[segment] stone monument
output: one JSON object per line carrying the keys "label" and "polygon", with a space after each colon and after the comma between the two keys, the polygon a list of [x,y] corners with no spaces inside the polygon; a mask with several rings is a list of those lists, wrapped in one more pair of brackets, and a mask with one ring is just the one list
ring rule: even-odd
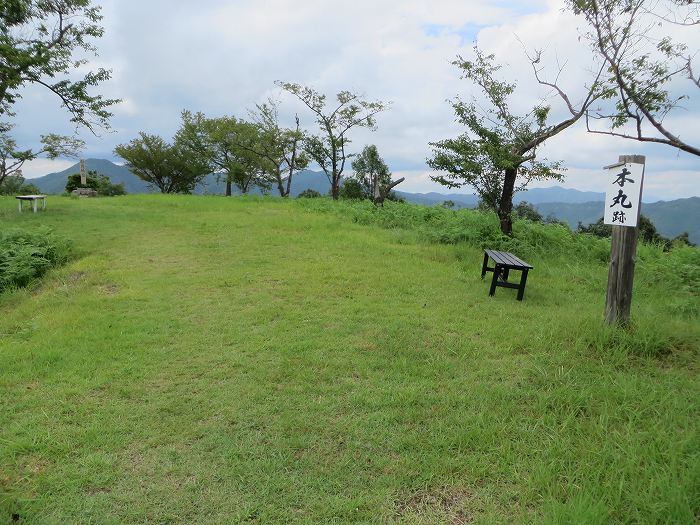
{"label": "stone monument", "polygon": [[91,197],[95,197],[98,195],[97,191],[91,188],[87,187],[87,178],[85,166],[85,160],[81,158],[80,163],[80,174],[81,180],[80,187],[72,191],[72,195],[77,196]]}

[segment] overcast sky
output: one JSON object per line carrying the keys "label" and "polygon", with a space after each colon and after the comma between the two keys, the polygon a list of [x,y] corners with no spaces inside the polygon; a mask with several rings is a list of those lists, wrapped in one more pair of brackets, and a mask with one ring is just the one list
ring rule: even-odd
{"label": "overcast sky", "polygon": [[[363,93],[369,98],[392,102],[390,110],[379,115],[377,132],[360,130],[351,135],[353,152],[373,142],[395,175],[408,179],[399,188],[404,191],[447,191],[430,180],[425,160],[431,153],[428,143],[460,134],[448,101],[458,95],[467,101],[476,92],[451,63],[459,55],[470,58],[474,41],[504,64],[502,78],[519,82],[512,108],[525,111],[544,96],[550,96],[554,116],[564,114],[561,102],[535,84],[523,49],[543,49],[548,78],[552,81],[560,65],[565,66],[559,80],[574,102],[581,99],[593,65],[590,52],[579,38],[581,21],[564,10],[562,1],[508,2],[504,0],[209,0],[102,0],[105,34],[97,43],[99,57],[91,59],[92,66],[112,69],[112,80],[99,86],[99,93],[124,100],[114,111],[113,130],[96,137],[82,131],[81,136],[87,143],[84,158],[104,158],[119,162],[112,152],[115,146],[135,138],[140,130],[170,139],[178,128],[182,109],[204,112],[208,116],[246,116],[249,108],[273,95],[280,100],[282,117],[289,122],[297,111],[307,129],[314,130],[313,118],[296,100],[276,89],[275,80],[296,82],[314,87],[330,97],[343,88]],[[538,154],[551,160],[562,160],[567,168],[565,187],[604,192],[605,174],[601,166],[615,162],[620,154],[646,154],[645,199],[669,199],[700,195],[700,159],[671,148],[588,134],[582,123],[551,140]],[[56,98],[43,89],[27,87],[17,108],[15,135],[22,145],[35,146],[39,134],[53,132],[70,134],[73,130]],[[698,92],[678,83],[678,88],[696,96],[665,121],[690,144],[700,144]],[[24,176],[33,177],[64,169],[76,160],[60,159],[56,161],[39,160],[25,166]],[[681,35],[694,51],[700,48],[700,31],[696,28]]]}

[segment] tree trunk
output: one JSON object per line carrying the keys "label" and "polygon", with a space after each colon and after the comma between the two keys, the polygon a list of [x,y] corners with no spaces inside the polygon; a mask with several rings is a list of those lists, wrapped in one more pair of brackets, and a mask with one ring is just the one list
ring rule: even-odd
{"label": "tree trunk", "polygon": [[500,226],[502,233],[509,236],[512,236],[512,213],[514,189],[517,175],[517,168],[509,168],[505,170],[505,174],[502,193],[498,211]]}
{"label": "tree trunk", "polygon": [[[283,197],[289,197],[291,190],[292,179],[293,173],[293,168],[290,168],[286,182],[286,188],[285,188]],[[294,159],[294,155],[292,158]]]}
{"label": "tree trunk", "polygon": [[225,196],[231,196],[232,194],[232,183],[230,179],[227,179],[226,181]]}
{"label": "tree trunk", "polygon": [[286,197],[285,189],[284,186],[284,182],[282,178],[281,170],[278,169],[276,172],[275,180],[279,193],[281,197]]}
{"label": "tree trunk", "polygon": [[393,182],[381,190],[378,181],[374,188],[374,194],[373,201],[376,206],[383,205],[385,199],[390,193],[393,188],[405,180],[405,177],[401,177],[401,178]]}
{"label": "tree trunk", "polygon": [[340,177],[338,177],[334,176],[332,182],[331,193],[332,197],[335,201],[339,199],[339,189]]}

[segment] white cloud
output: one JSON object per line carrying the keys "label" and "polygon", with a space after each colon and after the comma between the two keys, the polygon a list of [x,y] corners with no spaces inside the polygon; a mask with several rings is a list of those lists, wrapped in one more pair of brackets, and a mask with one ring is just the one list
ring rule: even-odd
{"label": "white cloud", "polygon": [[[313,117],[298,102],[276,90],[274,80],[294,81],[312,86],[331,96],[342,88],[366,93],[367,98],[394,101],[390,110],[378,116],[378,132],[360,130],[352,134],[353,146],[358,152],[364,144],[374,143],[395,173],[408,175],[401,189],[446,191],[429,180],[425,160],[430,154],[428,143],[461,133],[447,100],[459,94],[467,99],[473,90],[450,62],[459,54],[469,56],[473,36],[504,65],[503,78],[518,81],[518,95],[512,102],[514,109],[526,111],[545,94],[535,83],[522,47],[544,49],[547,78],[555,78],[558,63],[566,66],[558,79],[576,101],[584,93],[580,86],[590,78],[590,54],[578,38],[577,19],[554,0],[523,4],[469,0],[358,0],[349,3],[336,0],[208,0],[200,2],[165,0],[102,0],[106,34],[97,44],[100,56],[92,65],[112,68],[114,78],[99,88],[105,96],[123,98],[112,121],[114,132],[97,137],[81,132],[88,145],[84,156],[113,158],[113,148],[144,131],[170,138],[178,128],[181,109],[199,110],[213,116],[232,114],[245,118],[247,110],[274,93],[283,101],[283,117],[289,121],[297,110],[307,128],[314,128]],[[594,190],[595,172],[622,153],[646,152],[655,177],[667,177],[667,184],[657,188],[659,196],[700,192],[696,182],[700,160],[665,148],[587,134],[580,124],[550,141],[540,153],[570,166],[566,185]],[[73,130],[55,98],[31,88],[18,108],[18,137],[30,146],[47,131],[69,133]],[[691,100],[688,113],[675,115],[669,122],[682,128],[684,136],[700,142],[700,128],[693,123],[698,106]],[[566,111],[557,99],[550,99],[556,116]]]}
{"label": "white cloud", "polygon": [[62,171],[75,164],[76,160],[59,159],[53,160],[39,158],[25,163],[22,168],[22,174],[27,179],[34,178],[56,172]]}

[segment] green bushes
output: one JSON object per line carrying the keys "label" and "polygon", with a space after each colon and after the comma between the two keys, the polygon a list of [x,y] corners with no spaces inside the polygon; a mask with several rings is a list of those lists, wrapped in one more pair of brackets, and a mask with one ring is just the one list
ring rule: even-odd
{"label": "green bushes", "polygon": [[317,191],[313,189],[309,188],[299,193],[298,198],[319,198],[323,195]]}
{"label": "green bushes", "polygon": [[[607,264],[610,254],[610,239],[600,237],[594,233],[573,232],[565,225],[557,223],[548,224],[522,219],[515,219],[512,238],[501,233],[497,216],[491,212],[467,209],[454,210],[439,206],[432,207],[386,201],[383,208],[376,207],[370,201],[332,200],[324,198],[300,201],[304,208],[343,215],[360,224],[374,224],[386,228],[414,231],[418,238],[431,242],[447,244],[463,243],[479,248],[487,248],[511,251],[530,263],[540,259],[560,259],[568,264],[594,266]],[[674,242],[670,247],[651,238],[649,242],[640,241],[637,252],[637,270],[635,279],[639,293],[656,293],[660,290],[673,290],[673,300],[669,307],[677,314],[686,317],[697,317],[700,307],[700,249]]]}
{"label": "green bushes", "polygon": [[25,286],[34,279],[42,275],[50,268],[61,265],[67,261],[70,251],[70,244],[65,240],[58,238],[49,229],[44,229],[34,232],[30,232],[19,230],[11,230],[0,233],[0,293],[10,288]]}
{"label": "green bushes", "polygon": [[[86,187],[95,190],[100,196],[110,196],[125,195],[126,191],[123,183],[113,184],[107,176],[100,174],[91,169],[87,174],[86,179]],[[78,173],[68,176],[65,189],[66,193],[70,193],[81,186],[81,175]]]}
{"label": "green bushes", "polygon": [[20,175],[9,175],[0,184],[0,195],[8,195],[39,194],[40,190],[32,183],[27,183],[25,179]]}
{"label": "green bushes", "polygon": [[588,260],[606,261],[610,251],[610,241],[590,235],[573,233],[567,226],[560,224],[542,224],[523,219],[516,220],[513,237],[506,236],[501,233],[497,216],[491,212],[467,209],[456,210],[438,206],[432,207],[386,201],[383,208],[374,206],[370,201],[331,201],[327,199],[318,199],[312,202],[306,201],[303,206],[319,211],[334,212],[348,217],[354,222],[361,224],[374,224],[391,229],[405,229],[417,231],[420,237],[428,241],[446,244],[464,243],[481,248],[489,248],[515,251],[524,258],[528,257],[562,255],[581,257]]}

